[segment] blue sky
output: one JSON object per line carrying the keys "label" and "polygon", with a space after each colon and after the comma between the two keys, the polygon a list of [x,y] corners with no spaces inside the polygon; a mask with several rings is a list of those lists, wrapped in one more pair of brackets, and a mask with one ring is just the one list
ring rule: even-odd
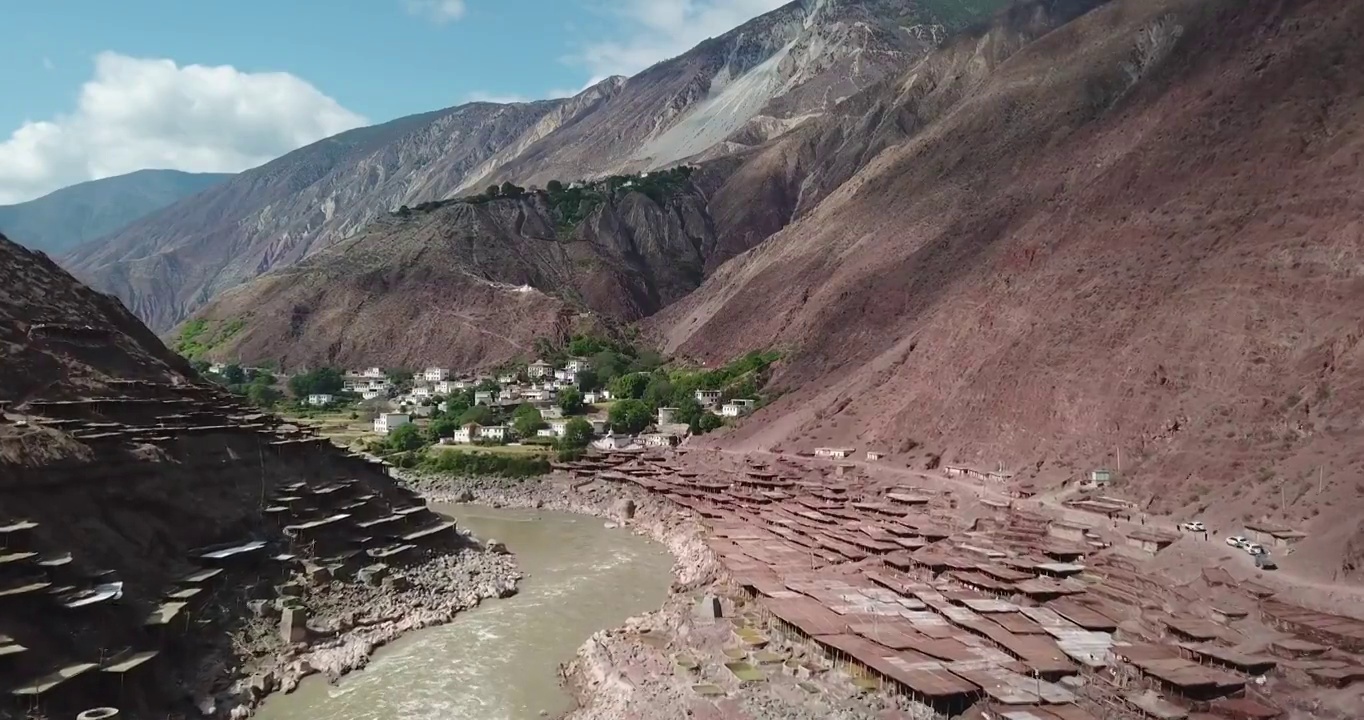
{"label": "blue sky", "polygon": [[0,53],[0,203],[23,201],[71,183],[152,166],[198,171],[237,171],[344,129],[474,100],[514,101],[570,94],[610,74],[632,74],[782,4],[782,0],[353,0],[51,0],[46,3],[5,3],[7,38]]}

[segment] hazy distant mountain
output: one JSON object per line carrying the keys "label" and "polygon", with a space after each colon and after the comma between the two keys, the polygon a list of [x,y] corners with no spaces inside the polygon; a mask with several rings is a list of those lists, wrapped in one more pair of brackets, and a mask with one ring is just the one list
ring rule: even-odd
{"label": "hazy distant mountain", "polygon": [[117,231],[143,216],[219,183],[231,176],[223,173],[189,173],[172,170],[143,170],[124,175],[86,182],[61,189],[31,201],[0,207],[0,232],[22,245],[52,254],[59,254],[83,243]]}

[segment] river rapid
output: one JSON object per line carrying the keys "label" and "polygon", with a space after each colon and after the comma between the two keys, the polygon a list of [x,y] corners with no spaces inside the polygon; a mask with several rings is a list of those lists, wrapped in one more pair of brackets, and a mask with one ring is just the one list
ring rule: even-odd
{"label": "river rapid", "polygon": [[432,505],[434,511],[451,516],[481,539],[505,542],[525,576],[515,597],[487,602],[446,625],[415,632],[380,650],[365,669],[345,677],[335,686],[318,677],[308,679],[292,694],[271,696],[255,714],[264,720],[393,720],[529,720],[559,715],[572,708],[571,698],[560,688],[557,670],[593,632],[622,624],[627,618],[657,609],[667,597],[673,559],[662,546],[622,529],[607,529],[599,518],[542,510],[500,509],[461,505]]}

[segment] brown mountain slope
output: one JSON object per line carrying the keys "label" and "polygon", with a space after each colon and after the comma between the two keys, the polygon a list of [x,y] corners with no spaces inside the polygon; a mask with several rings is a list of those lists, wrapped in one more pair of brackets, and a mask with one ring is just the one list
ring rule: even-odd
{"label": "brown mountain slope", "polygon": [[1162,508],[1208,509],[1209,519],[1224,522],[1264,516],[1302,525],[1315,534],[1306,549],[1338,559],[1364,501],[1359,458],[1364,287],[1357,258],[1364,244],[1358,188],[1364,179],[1364,78],[1349,69],[1364,66],[1364,5],[1338,0],[1245,3],[1222,0],[1112,2],[1026,46],[985,75],[976,91],[938,101],[930,75],[906,76],[898,116],[924,119],[799,222],[724,266],[695,293],[649,321],[668,349],[703,358],[727,357],[755,347],[783,346],[791,352],[780,382],[790,392],[722,440],[731,446],[798,448],[838,443],[893,452],[896,461],[923,466],[931,452],[944,461],[1006,467],[1051,483],[1121,459],[1128,494]]}
{"label": "brown mountain slope", "polygon": [[[264,541],[271,554],[287,550],[316,561],[311,548],[286,541],[277,516],[261,512],[286,484],[303,494],[341,478],[355,478],[354,491],[370,494],[378,512],[412,502],[381,470],[318,439],[286,434],[278,419],[244,408],[214,385],[197,381],[192,370],[114,299],[83,287],[43,255],[0,238],[0,368],[0,524],[5,525],[0,632],[6,639],[6,661],[0,664],[0,717],[71,717],[91,707],[118,707],[120,717],[168,717],[197,713],[207,699],[223,715],[243,698],[231,686],[252,670],[231,637],[253,622],[263,649],[279,631],[250,612],[248,599],[275,599],[274,584],[290,577],[290,563],[264,563],[266,552],[236,554],[214,580],[192,581],[183,578],[215,562],[195,551],[213,544]],[[194,584],[169,623],[157,628],[148,621],[172,593],[183,593]],[[17,690],[51,682],[38,698]],[[57,672],[76,673],[84,673],[70,682],[52,682]]]}
{"label": "brown mountain slope", "polygon": [[506,105],[475,103],[340,134],[243,173],[221,186],[73,251],[62,262],[96,288],[114,293],[157,331],[167,331],[218,293],[271,270],[287,266],[350,235],[376,217],[397,207],[481,190],[492,181],[510,180],[523,185],[598,177],[617,172],[662,167],[711,149],[722,155],[779,134],[828,111],[834,103],[897,72],[932,47],[937,38],[1007,0],[811,0],[793,2],[629,79],[612,77],[573,98]]}
{"label": "brown mountain slope", "polygon": [[286,368],[322,364],[347,365],[480,367],[533,353],[533,341],[575,327],[586,314],[618,321],[638,320],[698,287],[709,258],[722,251],[723,231],[708,218],[704,173],[651,195],[626,189],[616,190],[573,227],[563,225],[561,212],[544,192],[478,203],[456,202],[374,222],[366,231],[300,263],[224,293],[196,316],[192,328],[213,356],[251,362],[276,361]]}

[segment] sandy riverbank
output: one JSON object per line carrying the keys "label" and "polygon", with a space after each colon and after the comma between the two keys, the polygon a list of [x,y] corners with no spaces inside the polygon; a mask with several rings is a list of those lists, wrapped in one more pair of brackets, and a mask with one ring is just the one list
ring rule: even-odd
{"label": "sandy riverbank", "polygon": [[[719,580],[720,565],[707,545],[705,528],[692,513],[635,487],[599,481],[574,480],[558,474],[535,480],[473,479],[413,473],[400,480],[433,502],[465,502],[498,507],[543,508],[599,517],[625,531],[642,534],[666,546],[675,558],[670,596],[661,609],[629,620],[623,626],[594,633],[561,669],[562,679],[580,706],[566,716],[568,720],[622,720],[626,718],[708,718],[743,717],[755,720],[862,720],[896,707],[893,698],[860,692],[844,674],[832,671],[821,659],[806,655],[804,649],[773,638],[765,651],[790,663],[766,666],[770,681],[741,683],[724,665],[735,643],[736,616],[751,613],[744,600]],[[696,611],[701,598],[718,598],[726,616],[716,620]]]}
{"label": "sandy riverbank", "polygon": [[485,549],[476,538],[464,536],[459,548],[449,553],[439,553],[418,564],[392,569],[381,576],[292,583],[288,589],[308,611],[308,641],[290,644],[281,639],[279,602],[259,600],[249,603],[251,617],[233,634],[229,656],[201,668],[199,686],[194,695],[197,706],[208,715],[245,718],[274,691],[291,692],[306,677],[319,673],[333,682],[350,671],[364,667],[374,651],[408,632],[449,622],[459,613],[473,608],[486,599],[507,597],[514,593],[521,576],[511,555]]}

